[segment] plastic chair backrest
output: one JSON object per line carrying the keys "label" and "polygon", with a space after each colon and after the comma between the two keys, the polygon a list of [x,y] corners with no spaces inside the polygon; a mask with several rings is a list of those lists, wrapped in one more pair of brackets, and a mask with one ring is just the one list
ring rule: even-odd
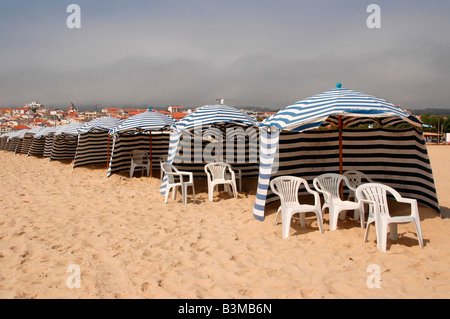
{"label": "plastic chair backrest", "polygon": [[282,176],[276,178],[272,180],[270,184],[272,191],[280,197],[281,205],[285,205],[289,203],[299,203],[298,195],[301,184],[307,184],[306,180],[297,177],[289,176]]}
{"label": "plastic chair backrest", "polygon": [[143,160],[144,156],[148,153],[145,151],[139,150],[135,150],[133,151],[132,152],[132,157],[134,162],[139,163],[143,163]]}
{"label": "plastic chair backrest", "polygon": [[365,179],[366,180],[369,182],[373,182],[372,180],[363,173],[359,171],[354,170],[345,171],[343,175],[346,176],[350,185],[355,188],[361,185],[363,180]]}
{"label": "plastic chair backrest", "polygon": [[325,174],[321,175],[316,178],[319,183],[320,188],[330,194],[332,198],[340,198],[340,185],[343,180],[347,178],[342,175],[338,174],[328,173],[330,174]]}
{"label": "plastic chair backrest", "polygon": [[212,176],[212,180],[220,180],[225,179],[225,172],[226,168],[230,168],[230,166],[229,164],[217,162],[218,163],[211,163],[206,165],[205,168],[210,171]]}
{"label": "plastic chair backrest", "polygon": [[[178,171],[178,169],[174,166],[172,164],[166,163],[162,163],[161,165],[164,172],[165,173],[177,173]],[[171,184],[175,183],[175,180],[173,175],[171,174],[167,174],[168,182]]]}
{"label": "plastic chair backrest", "polygon": [[369,184],[364,184],[358,187],[356,191],[356,195],[358,199],[371,201],[375,205],[379,208],[374,210],[379,212],[380,216],[386,216],[390,217],[388,204],[387,197],[387,193],[398,194],[395,190],[387,186],[382,184],[372,183],[367,183]]}

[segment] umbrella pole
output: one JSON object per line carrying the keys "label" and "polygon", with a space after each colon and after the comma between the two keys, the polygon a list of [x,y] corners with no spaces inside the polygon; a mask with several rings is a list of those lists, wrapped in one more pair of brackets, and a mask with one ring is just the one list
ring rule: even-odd
{"label": "umbrella pole", "polygon": [[149,141],[150,139],[150,160],[149,158],[150,162],[150,177],[153,177],[152,159],[152,136],[151,131],[149,135],[150,135]]}
{"label": "umbrella pole", "polygon": [[338,117],[339,121],[339,125],[338,129],[339,135],[339,173],[342,174],[343,174],[343,157],[342,136],[342,121],[341,116]]}
{"label": "umbrella pole", "polygon": [[[343,175],[343,155],[342,136],[342,120],[341,116],[338,116],[339,124],[338,130],[339,138],[339,174]],[[340,197],[343,198],[343,185],[341,182],[340,189]]]}

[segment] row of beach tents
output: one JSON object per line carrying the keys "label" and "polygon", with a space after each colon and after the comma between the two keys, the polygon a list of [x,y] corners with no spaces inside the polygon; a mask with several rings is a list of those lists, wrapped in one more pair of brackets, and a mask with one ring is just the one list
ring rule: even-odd
{"label": "row of beach tents", "polygon": [[[253,214],[256,219],[264,220],[265,205],[279,199],[269,188],[269,181],[278,176],[288,175],[302,177],[312,185],[312,180],[322,173],[342,173],[347,170],[360,170],[374,180],[394,188],[403,196],[414,198],[440,213],[433,176],[420,121],[392,103],[363,93],[343,88],[338,84],[337,88],[313,96],[286,107],[260,123],[247,114],[224,104],[203,106],[177,122],[167,114],[149,111],[133,116],[123,121],[109,117],[102,117],[87,123],[78,123],[46,128],[37,128],[2,134],[0,138],[0,149],[30,156],[41,156],[53,160],[72,159],[74,168],[78,166],[103,163],[107,164],[107,176],[130,169],[130,153],[134,150],[145,150],[149,152],[153,167],[158,169],[162,157],[182,170],[193,171],[195,178],[204,175],[205,162],[225,159],[240,170],[244,178],[257,177],[257,191]],[[213,153],[210,159],[192,150],[200,145],[203,153]],[[164,176],[159,191],[164,195],[167,180]],[[227,141],[226,150],[221,146]]]}

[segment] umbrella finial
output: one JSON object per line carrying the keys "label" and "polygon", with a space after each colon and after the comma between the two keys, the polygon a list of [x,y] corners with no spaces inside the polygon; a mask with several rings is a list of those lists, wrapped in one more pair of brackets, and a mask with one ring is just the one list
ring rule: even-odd
{"label": "umbrella finial", "polygon": [[342,85],[341,83],[337,83],[336,87],[339,89],[343,86]]}

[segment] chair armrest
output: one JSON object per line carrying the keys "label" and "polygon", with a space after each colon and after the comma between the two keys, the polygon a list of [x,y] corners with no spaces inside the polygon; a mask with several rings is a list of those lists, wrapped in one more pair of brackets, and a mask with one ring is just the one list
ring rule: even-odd
{"label": "chair armrest", "polygon": [[181,182],[182,182],[182,174],[181,174],[178,172],[165,172],[166,175],[178,176],[179,177]]}
{"label": "chair armrest", "polygon": [[178,174],[183,175],[189,176],[189,181],[187,182],[193,182],[193,174],[192,172],[184,171],[179,171]]}

